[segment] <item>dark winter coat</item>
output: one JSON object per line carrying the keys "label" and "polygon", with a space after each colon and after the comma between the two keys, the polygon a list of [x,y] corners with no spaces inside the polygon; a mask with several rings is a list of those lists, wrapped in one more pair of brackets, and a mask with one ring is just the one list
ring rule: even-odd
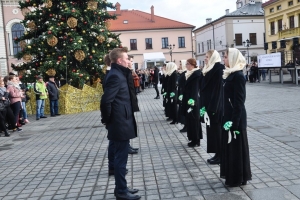
{"label": "dark winter coat", "polygon": [[[178,95],[178,99],[180,95],[183,95],[186,79],[185,76],[186,71],[184,72],[183,72],[179,75],[178,80],[178,89],[177,87]],[[184,110],[183,112],[182,107],[182,101],[180,101],[179,98],[177,102],[179,106],[178,107],[178,122],[183,123],[181,124],[185,124]]]}
{"label": "dark winter coat", "polygon": [[104,93],[102,97],[101,104],[101,109],[102,123],[106,124],[106,127],[108,131],[108,140],[128,140],[137,137],[137,128],[133,110],[133,98],[130,91],[128,81],[128,76],[131,75],[131,70],[115,63],[112,63],[111,69],[108,75],[107,75],[104,88],[105,88]]}
{"label": "dark winter coat", "polygon": [[238,71],[231,74],[225,79],[224,88],[224,111],[223,124],[228,121],[232,121],[233,123],[232,128],[230,128],[234,131],[235,130],[246,130],[247,124],[247,120],[245,105],[244,105],[246,97],[245,82],[246,84],[245,79],[242,71]]}
{"label": "dark winter coat", "polygon": [[[174,120],[172,121],[177,121],[177,97],[178,99],[177,90],[177,72],[175,71],[168,77],[167,86],[167,95],[166,105],[169,109],[170,116],[169,117]],[[175,93],[175,96],[171,98],[170,95],[172,92]]]}
{"label": "dark winter coat", "polygon": [[153,79],[153,83],[156,84],[160,83],[159,82],[159,69],[156,67],[154,71]]}
{"label": "dark winter coat", "polygon": [[47,84],[46,84],[49,96],[49,99],[53,101],[56,100],[60,99],[59,98],[59,92],[55,82],[48,81]]}
{"label": "dark winter coat", "polygon": [[[199,97],[199,83],[201,74],[200,70],[198,70],[194,72],[193,73],[185,82],[183,93],[182,108],[183,114],[185,115],[186,119],[187,136],[189,140],[197,140],[202,139],[202,130],[200,121],[199,102],[200,98]],[[189,99],[193,99],[195,101],[195,105],[193,106],[188,105],[188,103]],[[188,111],[191,107],[192,111]]]}
{"label": "dark winter coat", "polygon": [[200,109],[204,107],[205,107],[210,119],[211,124],[215,123],[219,123],[221,122],[223,105],[223,81],[222,74],[223,76],[224,65],[223,65],[219,63],[215,63],[214,67],[201,78],[200,89]]}

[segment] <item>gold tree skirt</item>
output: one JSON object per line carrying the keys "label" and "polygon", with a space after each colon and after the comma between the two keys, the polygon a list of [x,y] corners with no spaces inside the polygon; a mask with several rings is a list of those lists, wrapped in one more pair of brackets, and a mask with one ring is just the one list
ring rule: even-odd
{"label": "gold tree skirt", "polygon": [[[59,114],[71,114],[91,111],[100,110],[100,99],[103,93],[102,85],[99,83],[97,83],[92,86],[84,85],[82,89],[78,89],[72,86],[67,84],[59,88]],[[36,114],[36,100],[34,91],[31,89],[28,93],[31,99],[27,102],[26,107],[28,114]],[[45,102],[45,114],[50,114],[50,110],[49,99],[47,98]]]}

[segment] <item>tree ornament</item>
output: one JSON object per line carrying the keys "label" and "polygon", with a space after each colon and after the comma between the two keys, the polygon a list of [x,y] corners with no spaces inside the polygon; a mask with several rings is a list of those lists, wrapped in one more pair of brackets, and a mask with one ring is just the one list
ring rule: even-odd
{"label": "tree ornament", "polygon": [[57,37],[53,36],[52,36],[48,38],[47,39],[48,46],[49,45],[53,47],[56,45],[57,45],[58,41]]}
{"label": "tree ornament", "polygon": [[100,35],[96,37],[98,38],[96,39],[100,42],[98,43],[103,43],[105,41],[105,37],[101,35]]}
{"label": "tree ornament", "polygon": [[25,16],[29,13],[32,12],[27,8],[23,8],[21,11],[23,16]]}
{"label": "tree ornament", "polygon": [[53,4],[52,1],[53,0],[47,0],[46,3],[46,8],[51,8]]}
{"label": "tree ornament", "polygon": [[77,19],[73,17],[69,17],[71,18],[68,18],[67,23],[70,28],[75,28],[77,25]]}
{"label": "tree ornament", "polygon": [[34,21],[29,21],[31,22],[28,22],[27,26],[32,32],[36,27],[36,23],[35,25]]}
{"label": "tree ornament", "polygon": [[74,52],[75,59],[81,62],[83,59],[84,61],[85,55],[85,53],[81,50],[76,50],[75,54]]}
{"label": "tree ornament", "polygon": [[56,73],[55,69],[51,68],[52,69],[48,69],[46,72],[47,75],[50,76],[55,76],[56,74]]}
{"label": "tree ornament", "polygon": [[23,60],[26,62],[30,62],[32,60],[32,56],[30,54],[26,54],[23,56]]}
{"label": "tree ornament", "polygon": [[98,2],[96,2],[92,0],[88,2],[88,9],[93,10],[93,11],[97,9],[98,5]]}
{"label": "tree ornament", "polygon": [[24,49],[26,47],[27,43],[23,40],[21,42],[20,40],[20,44],[19,42],[21,48]]}

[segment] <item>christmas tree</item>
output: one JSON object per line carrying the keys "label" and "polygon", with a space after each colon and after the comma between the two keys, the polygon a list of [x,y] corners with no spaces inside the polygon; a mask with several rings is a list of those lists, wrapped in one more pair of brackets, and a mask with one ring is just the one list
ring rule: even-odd
{"label": "christmas tree", "polygon": [[23,36],[14,39],[16,43],[19,43],[22,49],[16,56],[19,59],[23,59],[23,63],[11,67],[22,76],[22,81],[28,83],[35,82],[37,75],[52,76],[56,73],[56,77],[63,79],[74,86],[80,87],[92,78],[101,78],[103,74],[101,67],[104,65],[103,61],[104,55],[108,53],[111,49],[118,47],[122,47],[118,35],[109,31],[109,21],[117,17],[111,15],[107,12],[107,8],[115,9],[114,5],[104,0],[91,0],[87,1],[83,0],[26,0],[19,3],[24,19],[22,22],[26,30]]}

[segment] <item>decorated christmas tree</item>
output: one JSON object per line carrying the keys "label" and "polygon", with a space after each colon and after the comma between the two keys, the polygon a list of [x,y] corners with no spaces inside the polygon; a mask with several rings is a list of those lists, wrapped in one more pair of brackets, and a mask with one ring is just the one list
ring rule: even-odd
{"label": "decorated christmas tree", "polygon": [[16,43],[19,43],[22,49],[15,57],[23,60],[23,64],[12,65],[12,68],[22,76],[22,81],[28,83],[35,82],[37,74],[45,76],[55,74],[57,78],[65,80],[74,86],[81,87],[84,83],[89,82],[91,78],[95,79],[103,77],[102,66],[104,65],[103,58],[111,49],[118,47],[122,47],[118,35],[109,31],[109,21],[116,18],[107,12],[107,8],[116,8],[110,3],[105,0],[74,0],[70,1],[66,0],[26,0],[19,3],[24,19],[22,22],[26,30],[23,36],[14,39]]}

